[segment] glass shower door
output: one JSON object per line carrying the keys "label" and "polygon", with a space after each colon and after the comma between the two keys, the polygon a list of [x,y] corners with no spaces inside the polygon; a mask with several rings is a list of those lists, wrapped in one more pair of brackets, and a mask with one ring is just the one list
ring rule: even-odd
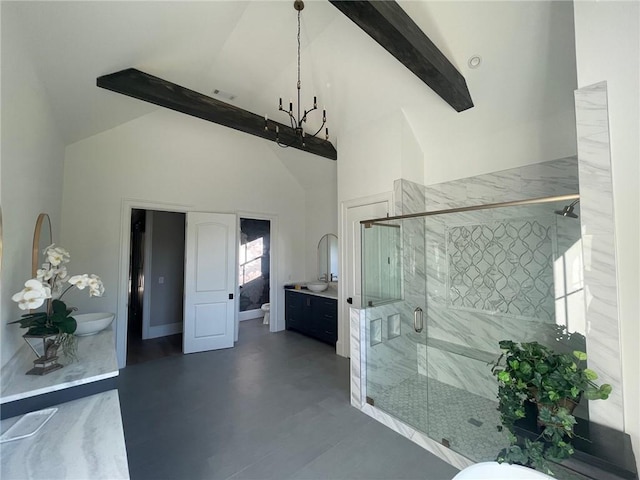
{"label": "glass shower door", "polygon": [[[585,351],[585,323],[580,222],[565,213],[564,201],[552,199],[544,202],[438,212],[422,216],[372,222],[362,232],[363,297],[366,308],[366,386],[368,403],[424,433],[433,440],[476,462],[494,460],[500,451],[510,443],[507,433],[496,428],[500,423],[497,396],[498,383],[491,373],[491,365],[500,355],[499,341],[538,342],[560,352]],[[583,400],[574,413],[578,417],[588,418],[588,404]]]}
{"label": "glass shower door", "polygon": [[[497,382],[491,372],[491,365],[500,354],[499,341],[531,342],[536,341],[559,351],[584,350],[584,336],[565,332],[584,328],[584,312],[579,311],[584,299],[581,295],[581,280],[571,273],[581,272],[580,224],[573,219],[557,215],[564,203],[549,203],[507,207],[426,217],[425,236],[426,252],[427,356],[429,365],[428,436],[476,462],[494,460],[500,451],[510,443],[506,432],[497,431],[500,421],[497,398]],[[576,307],[571,310],[561,308],[564,304]]]}
{"label": "glass shower door", "polygon": [[427,367],[425,298],[424,251],[424,219],[413,219],[400,222],[381,222],[364,226],[362,231],[363,273],[363,303],[366,307],[366,374],[367,402],[421,431],[427,431]]}

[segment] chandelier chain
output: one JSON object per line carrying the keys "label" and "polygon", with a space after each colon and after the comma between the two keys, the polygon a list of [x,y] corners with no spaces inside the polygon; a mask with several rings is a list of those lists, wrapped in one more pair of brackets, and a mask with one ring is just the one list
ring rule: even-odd
{"label": "chandelier chain", "polygon": [[301,57],[300,52],[301,48],[300,35],[300,16],[301,12],[302,11],[298,10],[297,15],[298,19],[297,42],[297,88],[299,91],[301,87],[300,74],[300,67],[301,63],[300,58]]}

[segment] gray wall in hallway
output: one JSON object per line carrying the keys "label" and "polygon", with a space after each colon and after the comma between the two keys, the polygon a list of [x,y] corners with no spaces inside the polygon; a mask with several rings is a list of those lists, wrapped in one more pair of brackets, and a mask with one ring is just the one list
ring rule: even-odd
{"label": "gray wall in hallway", "polygon": [[[183,319],[184,270],[185,238],[185,214],[181,213],[156,211],[151,211],[147,213],[153,216],[152,226],[151,278],[146,281],[150,297],[150,326],[156,326],[177,323],[181,323]],[[164,279],[160,284],[160,277]]]}

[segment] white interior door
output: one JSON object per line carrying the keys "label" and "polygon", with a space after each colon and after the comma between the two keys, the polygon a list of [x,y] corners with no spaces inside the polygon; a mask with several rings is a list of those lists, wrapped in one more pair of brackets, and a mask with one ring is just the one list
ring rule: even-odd
{"label": "white interior door", "polygon": [[236,215],[230,214],[187,212],[185,275],[184,320],[183,353],[191,353],[233,347],[234,339],[236,276]]}
{"label": "white interior door", "polygon": [[342,355],[350,356],[349,308],[361,308],[361,229],[360,221],[369,219],[385,217],[390,212],[390,200],[372,200],[371,202],[347,207],[344,224],[345,246],[343,272],[342,276],[346,286],[346,298],[341,307],[342,327],[340,331],[342,335]]}

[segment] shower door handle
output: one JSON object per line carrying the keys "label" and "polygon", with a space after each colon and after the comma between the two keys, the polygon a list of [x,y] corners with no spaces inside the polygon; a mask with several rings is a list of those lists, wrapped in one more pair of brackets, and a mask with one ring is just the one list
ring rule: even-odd
{"label": "shower door handle", "polygon": [[423,320],[423,310],[419,307],[417,307],[414,311],[414,329],[417,333],[421,333],[424,327]]}

